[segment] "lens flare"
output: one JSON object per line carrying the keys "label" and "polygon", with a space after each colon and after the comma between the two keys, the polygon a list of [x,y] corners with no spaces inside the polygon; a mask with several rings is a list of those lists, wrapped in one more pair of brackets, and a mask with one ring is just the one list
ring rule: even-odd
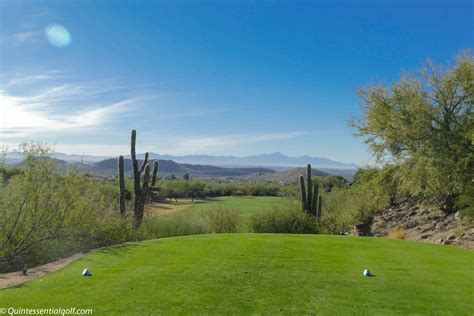
{"label": "lens flare", "polygon": [[53,45],[57,47],[67,47],[71,42],[71,36],[69,32],[64,26],[57,24],[52,24],[48,26],[47,26],[45,30],[45,35],[49,42]]}

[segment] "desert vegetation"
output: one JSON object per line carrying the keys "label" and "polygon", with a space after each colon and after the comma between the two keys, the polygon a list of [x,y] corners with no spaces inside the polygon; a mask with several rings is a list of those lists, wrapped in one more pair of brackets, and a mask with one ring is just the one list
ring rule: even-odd
{"label": "desert vegetation", "polygon": [[0,0],[0,314],[175,315],[474,315],[474,112],[473,0],[443,1],[152,1],[68,1]]}
{"label": "desert vegetation", "polygon": [[0,241],[0,268],[2,272],[23,268],[23,266],[33,266],[77,252],[123,242],[130,240],[130,232],[127,221],[119,216],[118,210],[117,189],[114,181],[99,179],[80,174],[72,170],[65,174],[59,172],[56,165],[50,159],[51,149],[43,145],[31,144],[21,145],[24,155],[24,166],[20,169],[13,170],[6,168],[2,169],[3,179],[0,189],[0,216],[1,220]]}
{"label": "desert vegetation", "polygon": [[403,201],[410,200],[437,206],[447,214],[458,212],[465,221],[472,221],[473,212],[474,144],[474,117],[473,113],[474,91],[474,61],[470,52],[463,52],[456,57],[454,65],[441,67],[429,62],[423,68],[412,74],[405,74],[400,80],[389,87],[374,85],[361,89],[359,93],[362,103],[362,117],[350,119],[349,123],[357,135],[365,139],[376,160],[377,165],[359,168],[350,186],[334,186],[331,190],[326,192],[322,215],[323,231],[333,233],[344,230],[347,225],[357,222],[368,223],[375,214]]}
{"label": "desert vegetation", "polygon": [[[136,158],[136,130],[132,131],[131,140],[132,178],[124,176],[124,156],[118,158],[118,173],[116,178],[100,178],[70,170],[61,173],[51,158],[52,148],[38,144],[24,144],[20,147],[24,155],[22,168],[1,168],[0,207],[1,216],[0,247],[1,271],[8,271],[30,265],[35,265],[80,251],[134,240],[194,234],[234,232],[315,233],[339,234],[347,231],[351,224],[370,222],[372,217],[386,208],[408,199],[435,204],[446,213],[460,212],[466,221],[471,221],[473,214],[474,125],[472,109],[474,93],[474,62],[471,55],[466,52],[457,57],[454,66],[443,68],[429,63],[416,74],[405,75],[389,88],[380,85],[370,86],[360,90],[363,116],[350,121],[357,135],[365,138],[377,161],[378,165],[359,169],[351,183],[338,176],[312,177],[311,165],[307,165],[307,174],[289,184],[202,181],[191,177],[160,179],[157,161],[150,167],[147,154],[142,162]],[[175,200],[180,198],[202,199],[220,196],[283,196],[287,201],[245,217],[231,206],[218,206],[199,211],[168,215],[158,219],[150,219],[141,230],[146,203],[156,200]],[[394,238],[402,238],[403,234],[393,232]]]}

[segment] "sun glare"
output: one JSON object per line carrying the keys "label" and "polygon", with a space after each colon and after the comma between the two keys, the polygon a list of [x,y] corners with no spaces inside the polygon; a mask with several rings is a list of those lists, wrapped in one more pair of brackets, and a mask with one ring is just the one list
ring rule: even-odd
{"label": "sun glare", "polygon": [[45,30],[45,35],[49,42],[53,45],[57,47],[66,47],[70,45],[71,41],[71,36],[69,32],[64,26],[57,24],[52,24],[48,26],[47,26]]}

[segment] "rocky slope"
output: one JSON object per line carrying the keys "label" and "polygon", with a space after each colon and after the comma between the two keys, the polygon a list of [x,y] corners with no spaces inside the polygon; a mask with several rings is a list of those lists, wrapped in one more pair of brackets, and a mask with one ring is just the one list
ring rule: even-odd
{"label": "rocky slope", "polygon": [[383,212],[375,216],[372,223],[371,229],[373,236],[389,236],[396,231],[406,239],[417,240],[427,242],[458,245],[470,248],[474,248],[474,226],[472,222],[466,218],[461,218],[460,213],[450,214],[446,214],[437,207],[432,205],[419,204],[412,201],[407,201],[396,206],[389,208]]}

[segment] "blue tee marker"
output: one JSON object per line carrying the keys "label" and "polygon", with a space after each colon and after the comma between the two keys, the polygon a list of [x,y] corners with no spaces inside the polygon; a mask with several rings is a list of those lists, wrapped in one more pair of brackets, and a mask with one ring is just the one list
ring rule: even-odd
{"label": "blue tee marker", "polygon": [[366,268],[363,272],[363,274],[366,278],[367,277],[371,276],[371,274],[369,270],[367,269]]}

